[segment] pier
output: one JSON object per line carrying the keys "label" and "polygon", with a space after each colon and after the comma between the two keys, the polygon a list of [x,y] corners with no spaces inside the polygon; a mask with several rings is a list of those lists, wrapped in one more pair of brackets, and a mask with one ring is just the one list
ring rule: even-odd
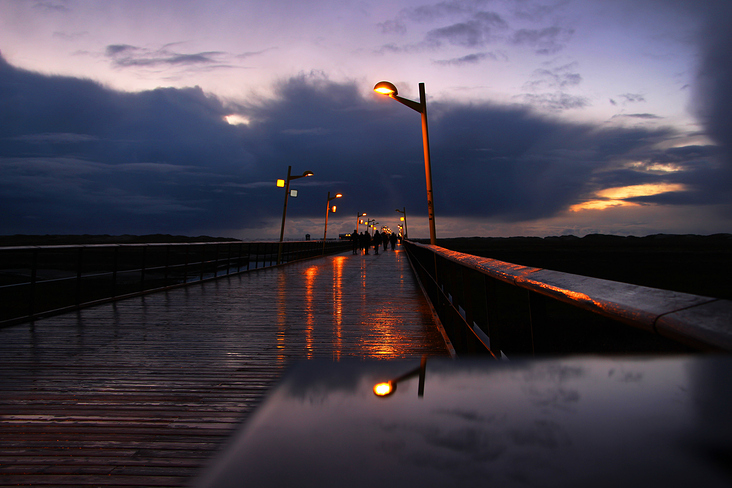
{"label": "pier", "polygon": [[288,367],[299,361],[320,358],[334,361],[412,359],[424,356],[449,356],[430,308],[415,279],[405,252],[399,248],[372,255],[342,254],[247,272],[183,287],[89,307],[77,311],[0,329],[0,486],[185,486],[259,403]]}

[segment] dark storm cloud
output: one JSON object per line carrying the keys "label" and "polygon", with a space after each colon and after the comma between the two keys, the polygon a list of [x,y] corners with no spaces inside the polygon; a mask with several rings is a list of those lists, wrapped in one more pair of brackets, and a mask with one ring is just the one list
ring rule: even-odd
{"label": "dark storm cloud", "polygon": [[694,15],[703,15],[704,25],[699,31],[700,55],[700,63],[694,90],[697,113],[704,123],[710,136],[726,149],[727,163],[732,169],[732,110],[732,46],[732,29],[728,28],[732,20],[732,2],[725,0],[710,1],[704,2],[691,2],[681,1]]}
{"label": "dark storm cloud", "polygon": [[248,156],[241,146],[236,129],[223,121],[225,111],[220,102],[205,96],[199,88],[179,90],[162,89],[134,94],[114,92],[90,81],[61,77],[47,77],[13,68],[0,59],[0,157],[2,214],[0,224],[4,232],[34,229],[38,232],[89,232],[159,228],[163,231],[182,227],[208,215],[214,202],[224,198],[211,188],[237,176],[248,167]]}
{"label": "dark storm cloud", "polygon": [[[362,97],[356,84],[330,82],[326,76],[315,73],[284,80],[275,89],[276,96],[229,107],[198,88],[153,90],[136,93],[119,93],[87,80],[46,76],[17,69],[0,60],[0,206],[0,233],[153,233],[218,234],[217,229],[258,228],[281,216],[282,192],[274,183],[292,165],[294,175],[310,169],[316,176],[292,182],[300,194],[288,209],[288,215],[321,221],[327,191],[344,193],[338,212],[393,215],[395,208],[408,207],[416,217],[425,211],[424,171],[419,114],[382,96]],[[726,190],[715,177],[715,153],[706,148],[660,151],[652,147],[672,134],[666,130],[602,128],[541,118],[524,108],[479,104],[429,103],[436,208],[440,216],[468,216],[520,220],[551,216],[604,187],[692,178],[698,201],[718,201]],[[679,171],[669,175],[651,170],[653,161],[674,163]],[[248,125],[229,126],[223,117],[234,112],[251,121]],[[649,168],[626,168],[622,162],[647,161]]]}

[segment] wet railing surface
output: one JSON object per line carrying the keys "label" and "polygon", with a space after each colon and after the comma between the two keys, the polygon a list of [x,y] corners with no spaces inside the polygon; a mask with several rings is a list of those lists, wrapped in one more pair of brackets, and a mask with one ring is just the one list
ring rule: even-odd
{"label": "wet railing surface", "polygon": [[457,252],[436,246],[408,242],[406,246],[421,282],[444,326],[453,346],[458,353],[490,354],[496,357],[527,355],[598,353],[625,354],[703,351],[732,351],[732,302],[725,300],[645,287],[513,264]]}
{"label": "wet railing surface", "polygon": [[[0,247],[0,327],[70,310],[110,299],[118,299],[256,269],[277,265],[279,242],[232,242],[125,244],[6,247]],[[323,246],[323,241],[284,241],[280,262],[284,263],[343,251],[350,248],[349,241],[329,240]]]}
{"label": "wet railing surface", "polygon": [[324,359],[336,361],[408,359],[449,355],[428,304],[414,278],[405,253],[399,248],[374,255],[341,254],[257,270],[93,306],[0,329],[0,486],[32,485],[58,486],[185,486],[263,398],[289,365],[301,360]]}

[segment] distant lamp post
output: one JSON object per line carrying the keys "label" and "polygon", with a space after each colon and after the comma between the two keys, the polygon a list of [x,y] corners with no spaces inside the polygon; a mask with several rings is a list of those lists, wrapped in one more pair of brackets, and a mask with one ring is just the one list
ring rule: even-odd
{"label": "distant lamp post", "polygon": [[324,230],[323,245],[323,250],[322,254],[325,254],[326,239],[327,233],[328,218],[330,211],[335,212],[337,206],[333,205],[331,210],[330,202],[335,199],[343,197],[341,193],[337,193],[332,197],[330,196],[330,192],[328,192],[327,203],[325,222]]}
{"label": "distant lamp post", "polygon": [[431,167],[427,116],[426,99],[424,83],[419,83],[420,100],[417,102],[398,96],[397,88],[391,83],[387,81],[381,81],[375,85],[374,90],[376,92],[394,99],[421,114],[423,142],[425,165],[426,185],[428,204],[428,210],[430,233],[430,243],[434,246],[436,243],[435,221],[433,197]]}
{"label": "distant lamp post", "polygon": [[[283,213],[281,225],[281,231],[279,240],[277,264],[281,264],[281,260],[283,247],[283,242],[285,225],[288,199],[290,195],[290,181],[297,179],[314,175],[313,171],[306,171],[301,175],[291,176],[291,166],[288,166],[287,176],[286,180],[278,179],[277,182],[277,187],[285,187],[285,193]],[[297,196],[296,192],[293,196]]]}
{"label": "distant lamp post", "polygon": [[404,222],[404,232],[403,236],[406,240],[408,238],[407,231],[407,224],[406,207],[404,207],[403,210],[395,209],[395,211],[400,213],[404,215],[399,219]]}
{"label": "distant lamp post", "polygon": [[357,213],[356,224],[356,233],[358,233],[359,223],[362,223],[362,221],[361,217],[367,215],[367,213]]}

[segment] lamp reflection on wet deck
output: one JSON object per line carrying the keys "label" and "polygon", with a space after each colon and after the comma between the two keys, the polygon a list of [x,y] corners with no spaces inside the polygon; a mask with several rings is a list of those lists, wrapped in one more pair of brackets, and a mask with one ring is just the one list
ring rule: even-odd
{"label": "lamp reflection on wet deck", "polygon": [[314,315],[317,303],[314,297],[315,285],[319,270],[318,266],[309,266],[305,272],[305,302],[304,304],[306,312],[305,335],[305,350],[307,359],[312,359],[314,351],[314,335],[315,319]]}
{"label": "lamp reflection on wet deck", "polygon": [[345,256],[338,256],[334,258],[334,271],[332,283],[332,297],[334,325],[335,329],[333,343],[334,349],[332,358],[336,361],[340,361],[342,352],[343,344],[342,330],[343,328],[343,270],[346,258]]}
{"label": "lamp reflection on wet deck", "polygon": [[373,388],[374,394],[379,397],[386,397],[391,395],[396,392],[398,383],[411,378],[415,376],[419,376],[418,395],[420,397],[424,397],[424,392],[425,374],[426,368],[427,356],[423,355],[420,362],[420,366],[394,379],[378,383]]}

